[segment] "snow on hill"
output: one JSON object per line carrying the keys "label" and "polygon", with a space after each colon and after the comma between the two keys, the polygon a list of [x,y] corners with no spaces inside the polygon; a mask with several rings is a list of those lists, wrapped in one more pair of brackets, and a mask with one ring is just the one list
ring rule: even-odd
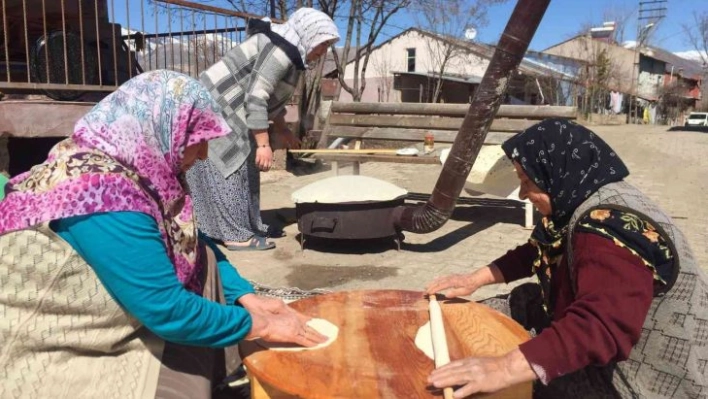
{"label": "snow on hill", "polygon": [[674,54],[685,59],[693,60],[694,61],[702,62],[705,60],[703,59],[708,60],[708,53],[707,55],[704,51],[703,53],[703,58],[701,57],[701,53],[699,51],[695,50],[689,50],[687,51],[675,52]]}
{"label": "snow on hill", "polygon": [[[239,43],[228,34],[209,33],[205,34],[172,36],[153,38],[148,37],[141,46],[140,40],[126,39],[126,44],[135,52],[139,63],[144,70],[160,69],[161,68],[174,70],[193,75],[207,68],[220,59],[222,55]],[[139,31],[122,28],[122,35],[139,35]]]}

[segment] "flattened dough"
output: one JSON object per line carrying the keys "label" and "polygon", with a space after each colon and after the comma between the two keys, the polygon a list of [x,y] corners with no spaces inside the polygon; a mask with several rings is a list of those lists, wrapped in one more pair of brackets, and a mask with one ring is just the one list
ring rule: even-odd
{"label": "flattened dough", "polygon": [[428,357],[434,361],[434,353],[432,339],[432,334],[430,322],[428,321],[422,326],[418,330],[415,339],[415,343],[416,347],[424,353]]}
{"label": "flattened dough", "polygon": [[261,339],[257,339],[256,342],[260,345],[271,350],[282,351],[290,351],[294,352],[301,351],[306,351],[320,349],[328,346],[337,339],[339,328],[327,320],[318,318],[314,318],[307,322],[307,324],[318,332],[328,337],[326,341],[313,347],[304,347],[298,344],[286,343],[278,343],[268,342]]}
{"label": "flattened dough", "polygon": [[301,188],[292,194],[292,201],[298,204],[305,203],[344,203],[378,201],[390,201],[401,197],[407,195],[408,191],[389,182],[362,175],[344,175],[322,179]]}

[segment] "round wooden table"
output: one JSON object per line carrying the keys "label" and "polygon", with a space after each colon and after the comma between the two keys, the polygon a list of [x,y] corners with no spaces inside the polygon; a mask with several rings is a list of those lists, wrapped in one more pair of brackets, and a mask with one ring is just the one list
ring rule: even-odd
{"label": "round wooden table", "polygon": [[[339,337],[329,346],[319,350],[292,352],[268,350],[251,341],[241,342],[240,351],[252,385],[252,398],[383,398],[431,398],[442,397],[442,390],[431,390],[426,383],[427,377],[434,368],[434,362],[415,346],[414,339],[419,328],[428,321],[428,302],[421,292],[390,290],[340,292],[312,297],[290,303],[292,307],[310,316],[326,319],[339,327]],[[507,353],[529,338],[527,332],[513,320],[486,306],[472,302],[455,300],[441,302],[443,317],[451,360],[474,356],[495,356]],[[484,398],[531,398],[531,383],[524,383]]]}

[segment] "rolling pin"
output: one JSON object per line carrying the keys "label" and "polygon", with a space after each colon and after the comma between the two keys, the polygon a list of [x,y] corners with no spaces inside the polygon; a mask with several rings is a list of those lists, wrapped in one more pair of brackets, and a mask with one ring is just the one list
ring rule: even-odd
{"label": "rolling pin", "polygon": [[[435,295],[429,295],[429,311],[430,323],[434,357],[435,367],[438,368],[449,363],[450,361],[441,308],[437,300]],[[443,394],[445,399],[453,399],[453,387],[447,387],[443,389]]]}

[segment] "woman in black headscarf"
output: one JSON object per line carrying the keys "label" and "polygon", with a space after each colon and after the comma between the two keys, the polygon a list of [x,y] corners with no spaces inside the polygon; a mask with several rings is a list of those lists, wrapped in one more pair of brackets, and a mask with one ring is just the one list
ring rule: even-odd
{"label": "woman in black headscarf", "polygon": [[454,397],[463,397],[475,392],[493,392],[521,382],[537,380],[535,397],[653,397],[699,397],[708,391],[708,380],[704,374],[708,360],[708,281],[696,263],[684,236],[667,216],[637,189],[623,180],[630,174],[619,157],[600,137],[581,125],[562,119],[548,119],[505,141],[502,147],[515,166],[520,182],[520,198],[530,200],[544,217],[536,226],[528,243],[508,252],[488,266],[468,274],[441,277],[429,284],[425,291],[430,294],[446,290],[446,297],[468,295],[484,285],[513,281],[536,274],[539,284],[525,284],[512,291],[508,298],[511,316],[537,335],[508,354],[497,358],[469,358],[456,361],[433,372],[428,381],[436,387],[460,386]]}

